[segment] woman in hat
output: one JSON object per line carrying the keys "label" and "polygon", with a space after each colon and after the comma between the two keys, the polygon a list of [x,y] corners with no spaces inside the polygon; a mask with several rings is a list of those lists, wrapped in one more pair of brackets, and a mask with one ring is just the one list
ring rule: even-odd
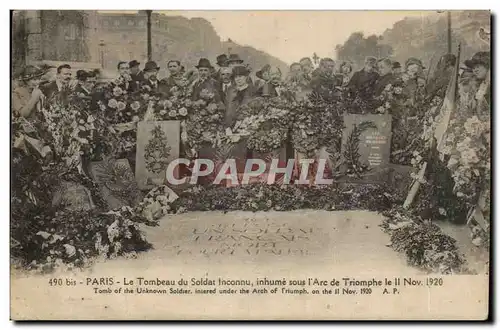
{"label": "woman in hat", "polygon": [[13,111],[18,114],[24,117],[29,117],[37,106],[45,98],[39,87],[42,77],[48,72],[50,68],[42,68],[30,65],[22,69],[16,80],[13,82],[12,99]]}
{"label": "woman in hat", "polygon": [[240,106],[248,103],[255,94],[252,86],[248,83],[247,79],[249,75],[249,71],[246,67],[242,66],[238,66],[233,69],[233,79],[234,83],[229,88],[227,92],[226,112],[225,119],[226,127],[232,127],[235,123],[237,119],[237,111]]}
{"label": "woman in hat", "polygon": [[476,112],[480,115],[485,112],[490,113],[491,96],[490,77],[490,52],[478,52],[469,60],[465,60],[465,65],[472,70],[473,77],[470,86],[470,90],[475,93],[474,98],[477,102]]}
{"label": "woman in hat", "polygon": [[[234,83],[228,89],[226,102],[225,125],[227,127],[232,128],[238,119],[238,111],[241,106],[249,103],[254,96],[253,86],[247,82],[250,71],[244,66],[237,66],[233,68],[233,79]],[[246,159],[249,153],[245,141],[240,141],[237,145],[233,147],[230,157],[235,158],[237,161],[236,166],[239,173],[244,169]]]}
{"label": "woman in hat", "polygon": [[88,72],[84,70],[78,70],[76,73],[77,82],[77,86],[75,88],[75,92],[79,97],[88,98],[91,96],[95,83],[95,78],[91,72]]}
{"label": "woman in hat", "polygon": [[269,72],[271,68],[272,67],[268,64],[265,64],[260,70],[255,73],[255,75],[258,79],[255,81],[254,85],[256,89],[258,89],[264,85],[268,80],[269,82]]}

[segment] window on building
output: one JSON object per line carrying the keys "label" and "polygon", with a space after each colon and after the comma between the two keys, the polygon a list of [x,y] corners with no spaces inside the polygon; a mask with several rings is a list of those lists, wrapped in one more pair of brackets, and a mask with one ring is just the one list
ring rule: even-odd
{"label": "window on building", "polygon": [[134,25],[134,21],[130,20],[129,19],[128,24],[129,26],[133,26]]}
{"label": "window on building", "polygon": [[76,24],[68,24],[68,25],[64,27],[64,34],[65,40],[76,40],[77,36],[77,29]]}
{"label": "window on building", "polygon": [[144,27],[145,25],[145,21],[144,20],[140,20],[139,22],[139,26]]}
{"label": "window on building", "polygon": [[103,20],[103,25],[104,27],[108,27],[109,25],[109,23],[106,19],[104,22]]}
{"label": "window on building", "polygon": [[120,21],[119,20],[115,20],[114,23],[115,26],[119,26],[120,25]]}

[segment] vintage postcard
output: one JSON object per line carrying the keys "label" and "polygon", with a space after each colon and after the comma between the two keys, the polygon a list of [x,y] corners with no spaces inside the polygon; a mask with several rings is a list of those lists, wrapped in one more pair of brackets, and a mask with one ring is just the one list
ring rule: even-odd
{"label": "vintage postcard", "polygon": [[129,11],[69,10],[11,10],[11,130],[10,307],[12,320],[487,320],[490,312],[491,105],[491,11],[172,11],[162,9]]}

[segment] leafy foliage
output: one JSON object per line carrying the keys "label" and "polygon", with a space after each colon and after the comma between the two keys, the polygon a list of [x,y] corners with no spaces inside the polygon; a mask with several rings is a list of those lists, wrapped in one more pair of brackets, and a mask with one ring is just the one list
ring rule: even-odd
{"label": "leafy foliage", "polygon": [[372,121],[366,121],[354,126],[346,141],[345,149],[344,153],[345,163],[347,167],[347,173],[352,174],[360,178],[362,173],[368,169],[368,165],[360,162],[359,146],[361,134],[365,131],[369,129],[376,129],[377,127]]}

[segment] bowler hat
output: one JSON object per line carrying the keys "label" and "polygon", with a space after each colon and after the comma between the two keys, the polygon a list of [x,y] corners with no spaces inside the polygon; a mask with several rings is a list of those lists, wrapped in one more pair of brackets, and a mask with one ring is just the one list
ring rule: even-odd
{"label": "bowler hat", "polygon": [[269,64],[267,64],[263,66],[260,70],[255,73],[256,76],[260,79],[264,79],[263,77],[263,73],[267,71],[270,71],[271,67]]}
{"label": "bowler hat", "polygon": [[411,57],[413,58],[408,58],[405,64],[406,69],[409,65],[411,65],[415,64],[419,66],[423,69],[425,69],[425,67],[423,65],[421,60]]}
{"label": "bowler hat", "polygon": [[471,59],[464,62],[467,67],[472,68],[477,64],[481,64],[489,68],[490,66],[490,52],[476,52]]}
{"label": "bowler hat", "polygon": [[157,65],[157,63],[153,61],[149,61],[145,64],[144,70],[145,72],[149,71],[158,70],[161,68]]}
{"label": "bowler hat", "polygon": [[227,62],[228,58],[226,54],[222,54],[216,57],[216,61],[219,66],[223,66],[227,64]]}
{"label": "bowler hat", "polygon": [[230,54],[228,59],[227,61],[228,65],[230,63],[240,63],[240,64],[244,62],[239,56],[238,54]]}
{"label": "bowler hat", "polygon": [[243,66],[235,66],[233,69],[233,76],[248,76],[250,72],[250,71],[247,67]]}
{"label": "bowler hat", "polygon": [[212,67],[212,66],[209,60],[205,58],[201,58],[199,61],[198,66],[197,64],[196,68],[207,68],[211,69]]}
{"label": "bowler hat", "polygon": [[401,68],[401,66],[400,62],[393,62],[392,67],[393,69],[397,69]]}
{"label": "bowler hat", "polygon": [[137,60],[133,60],[129,62],[129,66],[130,68],[135,67],[140,65],[140,61],[139,63]]}
{"label": "bowler hat", "polygon": [[78,70],[76,73],[77,80],[81,81],[85,81],[91,76],[90,73],[84,70]]}

